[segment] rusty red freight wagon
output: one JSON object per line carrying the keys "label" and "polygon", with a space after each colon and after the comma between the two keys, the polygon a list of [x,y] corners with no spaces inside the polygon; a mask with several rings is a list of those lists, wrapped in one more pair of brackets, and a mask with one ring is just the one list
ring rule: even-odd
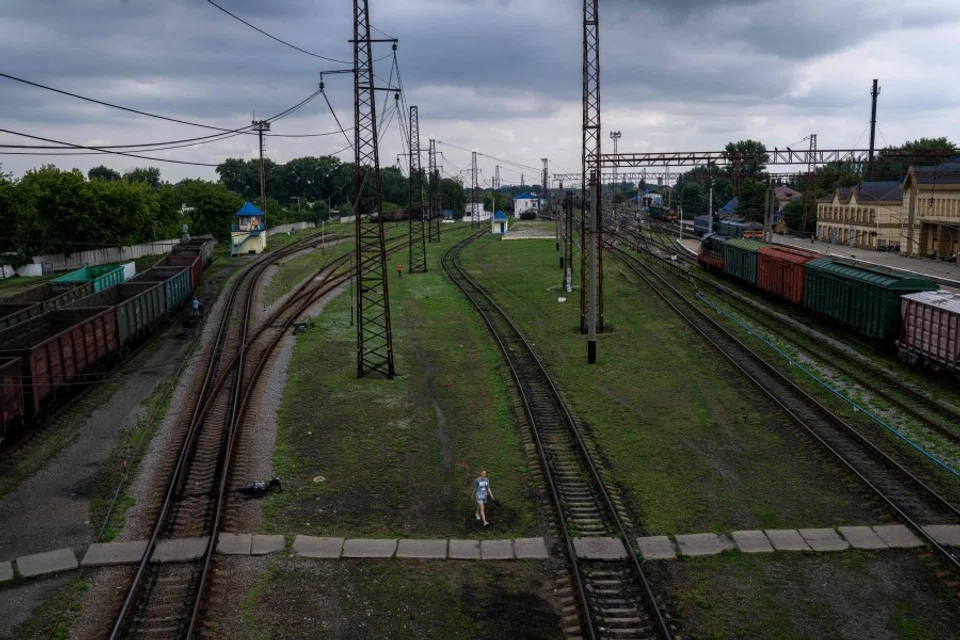
{"label": "rusty red freight wagon", "polygon": [[931,291],[908,294],[901,297],[901,311],[902,329],[901,338],[897,343],[900,357],[906,362],[939,368],[943,367],[960,372],[960,295],[947,291]]}
{"label": "rusty red freight wagon", "polygon": [[117,328],[115,310],[111,307],[99,308],[61,309],[48,312],[0,332],[0,357],[21,357],[20,375],[23,381],[27,418],[31,418],[53,404],[72,388],[72,384],[83,375],[104,367],[111,362],[118,352]]}
{"label": "rusty red freight wagon", "polygon": [[203,258],[199,255],[182,255],[169,255],[154,264],[152,268],[171,267],[187,268],[190,270],[191,290],[195,291],[199,285],[202,276],[203,268]]}
{"label": "rusty red freight wagon", "polygon": [[21,375],[21,358],[13,357],[0,357],[0,443],[11,437],[12,433],[24,424],[25,410],[23,383]]}
{"label": "rusty red freight wagon", "polygon": [[820,254],[795,248],[783,246],[766,246],[758,250],[758,271],[756,281],[756,287],[769,292],[796,304],[800,304],[803,300],[806,274],[806,264],[812,260],[821,257]]}

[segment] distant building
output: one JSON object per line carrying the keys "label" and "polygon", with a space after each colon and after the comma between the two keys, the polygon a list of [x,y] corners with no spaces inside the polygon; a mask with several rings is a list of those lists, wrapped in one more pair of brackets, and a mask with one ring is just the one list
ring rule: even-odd
{"label": "distant building", "polygon": [[514,216],[519,218],[522,213],[529,210],[539,212],[539,201],[538,197],[530,193],[524,193],[514,197]]}
{"label": "distant building", "polygon": [[960,162],[953,161],[934,166],[910,167],[901,187],[904,194],[900,216],[901,232],[900,252],[907,255],[929,256],[943,258],[960,253]]}
{"label": "distant building", "polygon": [[817,201],[817,238],[824,241],[859,248],[878,250],[896,249],[901,243],[901,224],[900,220],[903,204],[903,191],[899,182],[866,182],[856,187],[835,189],[834,193]]}
{"label": "distant building", "polygon": [[471,203],[467,203],[465,206],[465,220],[472,220],[475,214],[479,221],[490,219],[491,214],[485,210],[483,203],[473,203],[471,208]]}
{"label": "distant building", "polygon": [[502,210],[498,210],[491,219],[491,232],[494,234],[505,234],[509,227],[509,223],[508,218]]}
{"label": "distant building", "polygon": [[266,249],[267,241],[265,213],[256,206],[248,201],[236,212],[231,231],[231,256],[249,253],[259,254]]}
{"label": "distant building", "polygon": [[733,198],[721,207],[716,213],[721,216],[728,215],[726,216],[732,215],[736,213],[739,202],[738,198]]}
{"label": "distant building", "polygon": [[778,186],[774,188],[775,197],[778,204],[778,209],[782,210],[783,208],[788,202],[801,198],[803,194],[800,192],[787,186]]}

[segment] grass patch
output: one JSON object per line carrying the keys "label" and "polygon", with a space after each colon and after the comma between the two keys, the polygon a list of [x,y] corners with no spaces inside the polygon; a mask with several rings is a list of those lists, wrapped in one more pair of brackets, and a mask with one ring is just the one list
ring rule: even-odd
{"label": "grass patch", "polygon": [[882,552],[847,551],[837,554],[785,553],[752,555],[733,553],[657,564],[651,570],[660,578],[668,578],[669,592],[686,637],[723,639],[730,638],[814,639],[825,638],[904,638],[919,639],[952,637],[960,624],[960,610],[947,604],[952,598],[949,590],[937,583],[915,554],[908,551],[886,551]]}
{"label": "grass patch", "polygon": [[80,612],[83,596],[89,587],[89,581],[87,577],[78,575],[70,580],[52,596],[48,598],[33,611],[29,619],[17,626],[14,630],[14,638],[42,638],[52,640],[67,640],[70,636],[70,630],[76,615]]}
{"label": "grass patch", "polygon": [[323,638],[391,638],[399,640],[418,638],[470,639],[479,638],[541,639],[560,637],[559,620],[548,599],[552,589],[540,563],[456,563],[354,562],[306,563],[288,559],[275,560],[261,579],[261,584],[246,595],[258,605],[246,626],[249,638],[273,637],[269,630],[284,629],[284,637]]}
{"label": "grass patch", "polygon": [[[446,278],[439,264],[441,252],[470,231],[464,226],[446,232],[440,245],[428,245],[428,272],[389,280],[396,376],[393,380],[356,379],[356,332],[350,324],[350,301],[343,295],[332,301],[308,332],[298,335],[279,415],[275,465],[284,482],[284,492],[266,498],[264,530],[268,532],[350,536],[461,537],[497,537],[531,535],[536,531],[535,494],[506,393],[507,385],[499,354],[469,303]],[[491,511],[492,526],[482,531],[473,518],[472,482],[481,468],[487,469],[502,507]]]}
{"label": "grass patch", "polygon": [[561,274],[552,243],[510,243],[486,236],[472,245],[463,254],[462,263],[514,319],[541,355],[575,414],[587,424],[620,487],[624,489],[644,532],[651,535],[752,528],[809,527],[872,521],[875,517],[850,495],[836,469],[813,460],[792,427],[786,427],[782,415],[652,292],[632,282],[610,257],[604,266],[605,319],[608,331],[599,337],[599,364],[586,367],[586,341],[579,333],[579,290],[559,304]]}

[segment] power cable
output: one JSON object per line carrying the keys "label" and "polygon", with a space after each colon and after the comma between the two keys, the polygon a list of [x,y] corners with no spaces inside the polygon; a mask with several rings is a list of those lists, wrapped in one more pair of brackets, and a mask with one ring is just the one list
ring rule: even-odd
{"label": "power cable", "polygon": [[325,56],[308,51],[281,39],[276,37],[245,20],[221,6],[211,0],[206,0],[213,6],[242,23],[260,33],[284,45],[307,55],[332,62],[347,64],[353,64],[350,62]]}
{"label": "power cable", "polygon": [[320,90],[329,109],[348,144],[351,149],[353,148],[353,143],[350,139],[343,127],[340,121],[331,104],[327,95],[323,89]]}

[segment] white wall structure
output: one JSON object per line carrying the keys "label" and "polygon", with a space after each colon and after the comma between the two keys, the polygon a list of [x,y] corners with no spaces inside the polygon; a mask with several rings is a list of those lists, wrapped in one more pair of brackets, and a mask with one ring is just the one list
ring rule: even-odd
{"label": "white wall structure", "polygon": [[180,238],[173,239],[122,247],[115,247],[75,252],[71,254],[53,254],[33,256],[32,262],[54,271],[69,270],[74,270],[84,266],[94,266],[104,264],[122,262],[149,255],[156,255],[169,253],[173,246],[180,242]]}
{"label": "white wall structure", "polygon": [[[472,205],[476,212],[479,221],[489,220],[491,217],[491,212],[486,211],[482,203],[474,203]],[[472,220],[473,213],[471,211],[471,203],[467,203],[465,207],[465,221],[468,221]]]}
{"label": "white wall structure", "polygon": [[297,222],[293,223],[290,223],[268,228],[267,233],[268,236],[280,233],[290,232],[317,227],[317,224],[313,222]]}
{"label": "white wall structure", "polygon": [[539,211],[539,199],[535,195],[528,193],[523,193],[514,198],[514,217],[519,218],[522,213],[529,210],[537,212]]}

